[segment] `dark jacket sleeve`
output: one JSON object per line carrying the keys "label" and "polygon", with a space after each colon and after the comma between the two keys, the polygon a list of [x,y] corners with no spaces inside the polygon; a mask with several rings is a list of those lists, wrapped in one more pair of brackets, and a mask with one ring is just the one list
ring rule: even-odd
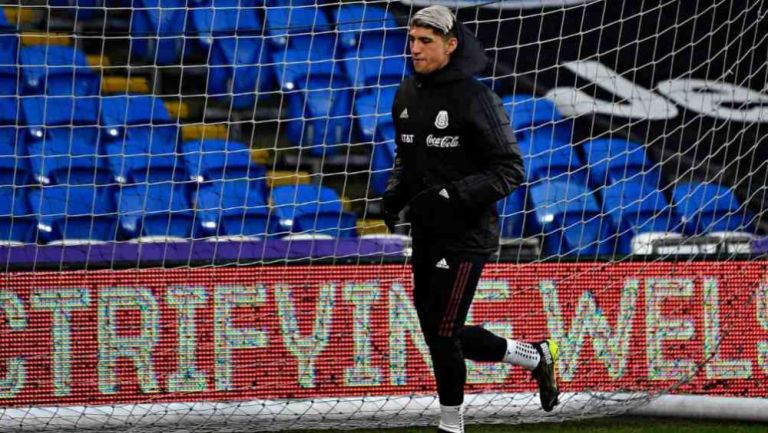
{"label": "dark jacket sleeve", "polygon": [[481,90],[475,93],[470,104],[468,119],[473,133],[472,144],[480,160],[481,168],[478,172],[453,182],[452,185],[462,204],[471,207],[486,205],[493,203],[507,196],[523,182],[524,178],[523,160],[501,100],[496,94],[484,85],[480,85]]}
{"label": "dark jacket sleeve", "polygon": [[383,197],[387,205],[391,207],[396,211],[401,210],[406,204],[408,199],[406,185],[404,181],[404,172],[402,160],[400,133],[396,112],[398,105],[398,100],[399,90],[392,105],[392,117],[395,128],[395,152],[394,165],[391,171]]}

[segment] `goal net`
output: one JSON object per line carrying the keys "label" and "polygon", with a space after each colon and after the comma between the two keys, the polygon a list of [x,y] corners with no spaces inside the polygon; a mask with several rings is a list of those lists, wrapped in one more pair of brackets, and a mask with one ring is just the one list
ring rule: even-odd
{"label": "goal net", "polygon": [[725,418],[734,400],[746,418],[764,418],[768,362],[768,219],[766,213],[768,174],[768,23],[765,3],[756,0],[623,2],[574,0],[444,1],[180,0],[54,0],[9,2],[0,13],[0,260],[0,431],[259,431],[431,425],[439,412],[429,355],[412,302],[410,225],[403,223],[391,234],[382,222],[381,198],[395,158],[395,131],[390,109],[398,84],[413,73],[407,43],[408,18],[423,5],[445,4],[483,41],[490,62],[478,78],[501,97],[525,163],[525,183],[498,204],[501,240],[480,281],[468,321],[521,341],[558,340],[561,404],[552,412],[541,411],[535,381],[521,367],[468,361],[466,416],[469,423],[524,423],[612,415],[661,407],[684,416],[692,405]]}

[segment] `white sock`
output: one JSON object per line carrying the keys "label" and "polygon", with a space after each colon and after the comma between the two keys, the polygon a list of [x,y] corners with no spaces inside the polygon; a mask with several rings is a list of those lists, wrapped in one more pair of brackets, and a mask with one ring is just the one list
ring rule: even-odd
{"label": "white sock", "polygon": [[529,370],[535,369],[540,360],[540,356],[532,344],[513,340],[507,338],[507,350],[505,355],[503,361],[510,364],[521,366]]}
{"label": "white sock", "polygon": [[462,405],[454,406],[450,406],[440,405],[441,413],[441,418],[438,428],[453,433],[464,433],[464,429]]}

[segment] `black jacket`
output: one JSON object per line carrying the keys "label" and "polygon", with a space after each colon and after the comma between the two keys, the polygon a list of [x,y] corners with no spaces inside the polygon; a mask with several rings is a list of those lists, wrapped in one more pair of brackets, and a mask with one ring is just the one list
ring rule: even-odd
{"label": "black jacket", "polygon": [[496,202],[510,194],[524,179],[522,159],[501,100],[494,92],[472,77],[485,68],[487,61],[482,45],[463,24],[457,22],[459,43],[446,67],[427,75],[416,74],[404,80],[398,88],[392,111],[396,134],[396,155],[394,168],[383,197],[385,210],[395,212],[407,206],[406,219],[411,222],[414,241],[440,244],[457,252],[490,253],[498,248],[499,229]]}

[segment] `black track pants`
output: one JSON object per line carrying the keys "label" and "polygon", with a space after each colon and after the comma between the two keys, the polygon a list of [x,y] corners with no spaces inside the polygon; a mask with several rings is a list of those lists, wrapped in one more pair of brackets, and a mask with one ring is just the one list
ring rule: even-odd
{"label": "black track pants", "polygon": [[477,361],[501,361],[506,351],[506,340],[479,326],[464,326],[466,319],[480,277],[488,256],[483,255],[448,252],[438,247],[415,243],[412,263],[414,278],[414,301],[423,334],[430,350],[439,397],[441,404],[453,406],[463,403],[464,386],[466,379],[465,358]]}

